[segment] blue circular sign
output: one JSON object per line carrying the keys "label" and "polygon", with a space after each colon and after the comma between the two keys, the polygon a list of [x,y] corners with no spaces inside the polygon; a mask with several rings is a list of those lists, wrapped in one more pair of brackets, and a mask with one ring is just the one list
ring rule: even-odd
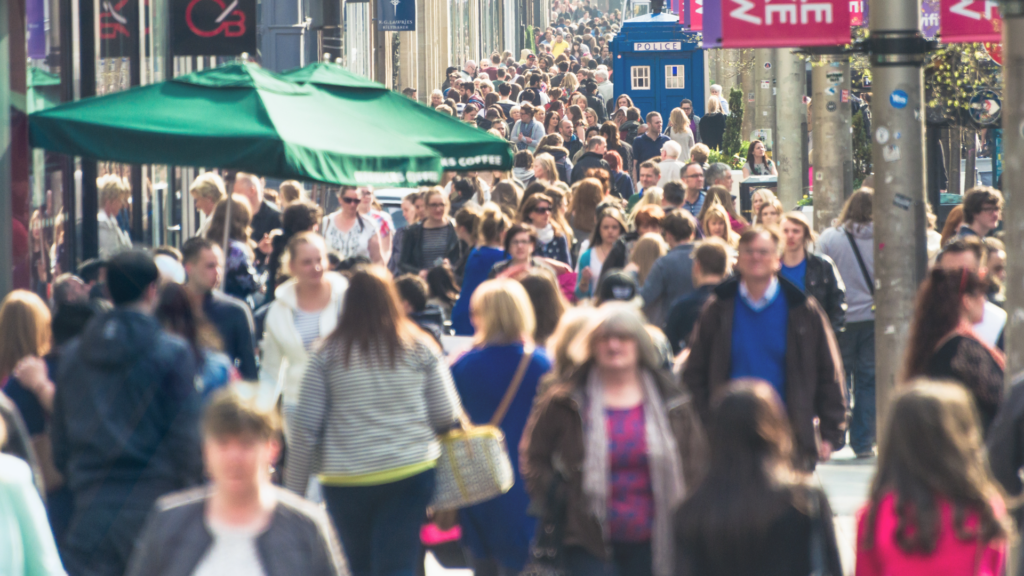
{"label": "blue circular sign", "polygon": [[897,109],[901,109],[906,107],[909,101],[907,93],[902,90],[894,90],[891,94],[889,100],[892,107]]}
{"label": "blue circular sign", "polygon": [[985,125],[995,123],[999,118],[1001,114],[1001,102],[999,96],[993,91],[989,89],[982,89],[975,93],[972,97],[969,104],[969,112],[973,119],[980,124]]}

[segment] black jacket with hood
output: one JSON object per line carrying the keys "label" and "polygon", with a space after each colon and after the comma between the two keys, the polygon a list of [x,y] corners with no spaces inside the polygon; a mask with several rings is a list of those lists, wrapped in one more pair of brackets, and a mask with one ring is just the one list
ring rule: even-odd
{"label": "black jacket with hood", "polygon": [[196,370],[195,355],[183,339],[166,333],[151,315],[120,307],[90,321],[82,335],[66,345],[57,375],[51,435],[54,461],[74,495],[76,505],[66,537],[66,544],[76,550],[114,553],[119,557],[109,559],[125,566],[134,543],[155,500],[167,493],[200,484],[203,480],[200,435],[201,398],[195,384]]}

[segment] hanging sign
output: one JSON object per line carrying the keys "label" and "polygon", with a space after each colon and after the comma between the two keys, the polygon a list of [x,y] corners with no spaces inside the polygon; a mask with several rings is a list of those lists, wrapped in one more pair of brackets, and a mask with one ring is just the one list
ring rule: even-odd
{"label": "hanging sign", "polygon": [[703,31],[703,26],[704,4],[705,0],[688,0],[686,3],[686,8],[678,10],[680,24],[686,24],[686,17],[689,16],[689,30],[694,31]]}
{"label": "hanging sign", "polygon": [[99,18],[100,54],[100,58],[128,57],[132,55],[132,36],[138,34],[138,0],[101,0]]}
{"label": "hanging sign", "polygon": [[1001,42],[1002,21],[996,0],[941,0],[940,35],[944,43]]}
{"label": "hanging sign", "polygon": [[850,20],[851,26],[860,26],[865,25],[866,21],[865,16],[865,0],[849,0]]}
{"label": "hanging sign", "polygon": [[172,46],[175,55],[204,55],[237,56],[244,53],[256,54],[256,0],[172,0]]}
{"label": "hanging sign", "polygon": [[997,64],[1001,66],[1003,65],[1002,45],[1001,42],[994,42],[992,43],[985,43],[983,44],[987,54]]}
{"label": "hanging sign", "polygon": [[377,0],[377,31],[388,31],[392,32],[405,31],[416,31],[416,0]]}
{"label": "hanging sign", "polygon": [[704,7],[704,47],[744,48],[797,47],[832,45],[844,45],[850,43],[850,11],[849,0],[774,0],[722,0],[716,3],[708,0]]}
{"label": "hanging sign", "polygon": [[992,90],[987,88],[978,91],[973,95],[969,102],[969,112],[972,118],[980,124],[987,125],[995,123],[999,118],[1001,114],[1001,102],[999,96]]}

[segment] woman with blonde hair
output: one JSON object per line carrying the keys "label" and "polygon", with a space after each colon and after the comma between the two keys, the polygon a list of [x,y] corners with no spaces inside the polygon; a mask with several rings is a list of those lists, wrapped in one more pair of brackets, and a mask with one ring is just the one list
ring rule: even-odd
{"label": "woman with blonde hair", "polygon": [[739,236],[732,228],[727,210],[715,199],[710,206],[705,206],[703,218],[700,223],[701,229],[704,233],[705,237],[717,237],[722,239],[731,249],[734,253],[738,246]]}
{"label": "woman with blonde hair", "polygon": [[641,236],[636,242],[630,255],[630,263],[625,270],[635,272],[638,285],[642,287],[656,260],[666,254],[669,248],[667,243],[660,234],[648,233]]}
{"label": "woman with blonde hair", "polygon": [[664,194],[660,187],[654,186],[644,190],[644,195],[633,207],[628,216],[628,222],[635,222],[636,217],[644,207],[651,205],[661,207]]}
{"label": "woman with blonde hair", "polygon": [[[255,267],[255,260],[250,226],[252,217],[251,205],[244,196],[233,194],[217,203],[205,238],[224,248],[225,236],[228,240],[224,268],[224,292],[248,303],[253,306],[254,302],[253,297],[263,289],[259,274]],[[230,223],[226,224],[229,201],[230,203]]]}
{"label": "woman with blonde hair", "polygon": [[762,204],[757,215],[757,221],[760,226],[772,226],[776,227],[780,226],[783,214],[784,214],[784,209],[781,203],[777,198],[773,198]]}
{"label": "woman with blonde hair", "polygon": [[672,513],[703,476],[707,455],[706,441],[696,410],[661,367],[662,359],[639,311],[631,304],[610,302],[591,312],[591,319],[570,345],[569,356],[577,367],[569,378],[559,378],[536,404],[520,447],[520,465],[527,490],[536,503],[547,507],[553,481],[562,483],[566,498],[560,514],[549,522],[563,526],[562,541],[566,572],[572,576],[612,573],[661,576],[673,575],[675,544]]}
{"label": "woman with blonde hair", "polygon": [[580,84],[576,74],[569,72],[564,75],[560,86],[565,94],[571,95],[578,90]]}
{"label": "woman with blonde hair", "polygon": [[776,195],[769,189],[765,188],[761,188],[754,191],[751,195],[751,224],[758,224],[758,216],[761,206],[766,203],[777,199]]}
{"label": "woman with blonde hair", "polygon": [[[44,301],[33,292],[19,289],[11,292],[5,297],[0,305],[0,331],[4,336],[0,340],[0,381],[15,373],[19,363],[28,358],[40,359],[50,351],[52,335],[51,328],[51,313]],[[49,395],[52,401],[52,389]]]}
{"label": "woman with blonde hair", "polygon": [[579,258],[576,269],[577,275],[576,298],[580,300],[593,296],[598,280],[601,276],[603,264],[617,240],[627,232],[627,227],[621,211],[616,208],[610,207],[602,210],[597,217],[597,224],[594,228],[589,240],[589,245]]}
{"label": "woman with blonde hair", "polygon": [[546,153],[540,153],[535,156],[532,167],[535,178],[534,182],[539,182],[548,185],[558,181],[558,171],[553,155]]}
{"label": "woman with blonde hair", "polygon": [[699,130],[703,143],[710,148],[721,149],[725,130],[726,117],[724,113],[718,96],[712,95],[708,99],[705,111],[705,115],[699,120]]}
{"label": "woman with blonde hair", "polygon": [[682,152],[677,160],[684,163],[689,162],[690,156],[690,151],[696,142],[692,131],[690,127],[690,122],[685,113],[682,109],[677,107],[672,109],[665,135],[669,137],[680,145]]}
{"label": "woman with blonde hair", "polygon": [[722,186],[711,186],[707,192],[703,206],[697,217],[698,222],[702,222],[708,209],[714,204],[718,204],[728,213],[730,226],[737,234],[741,234],[749,224],[737,210],[731,194],[729,190]]}
{"label": "woman with blonde hair", "polygon": [[98,241],[99,258],[106,259],[121,251],[132,248],[132,243],[128,233],[121,229],[116,219],[119,214],[128,204],[131,194],[131,189],[127,180],[115,174],[107,174],[97,179],[97,191],[100,209],[97,215]]}
{"label": "woman with blonde hair", "polygon": [[[472,323],[476,329],[473,348],[452,365],[452,375],[466,411],[472,421],[479,424],[492,422],[500,426],[509,447],[518,447],[540,380],[552,367],[544,350],[533,348],[534,312],[527,292],[519,282],[508,278],[483,282],[473,294],[470,305]],[[529,557],[529,546],[534,534],[535,520],[527,515],[529,499],[519,475],[518,453],[514,448],[509,451],[516,477],[512,489],[497,498],[459,510],[463,545],[470,551],[470,564],[478,574],[516,574],[522,570]],[[507,394],[510,398],[504,414],[496,413]]]}

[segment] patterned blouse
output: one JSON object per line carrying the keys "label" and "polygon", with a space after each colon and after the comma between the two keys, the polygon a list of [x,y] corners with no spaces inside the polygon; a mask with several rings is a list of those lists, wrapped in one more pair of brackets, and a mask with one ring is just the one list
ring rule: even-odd
{"label": "patterned blouse", "polygon": [[653,493],[647,453],[645,420],[643,406],[639,406],[630,409],[620,410],[606,409],[607,436],[609,440],[610,482],[610,497],[608,501],[608,527],[611,542],[645,542],[651,539],[653,523]]}

